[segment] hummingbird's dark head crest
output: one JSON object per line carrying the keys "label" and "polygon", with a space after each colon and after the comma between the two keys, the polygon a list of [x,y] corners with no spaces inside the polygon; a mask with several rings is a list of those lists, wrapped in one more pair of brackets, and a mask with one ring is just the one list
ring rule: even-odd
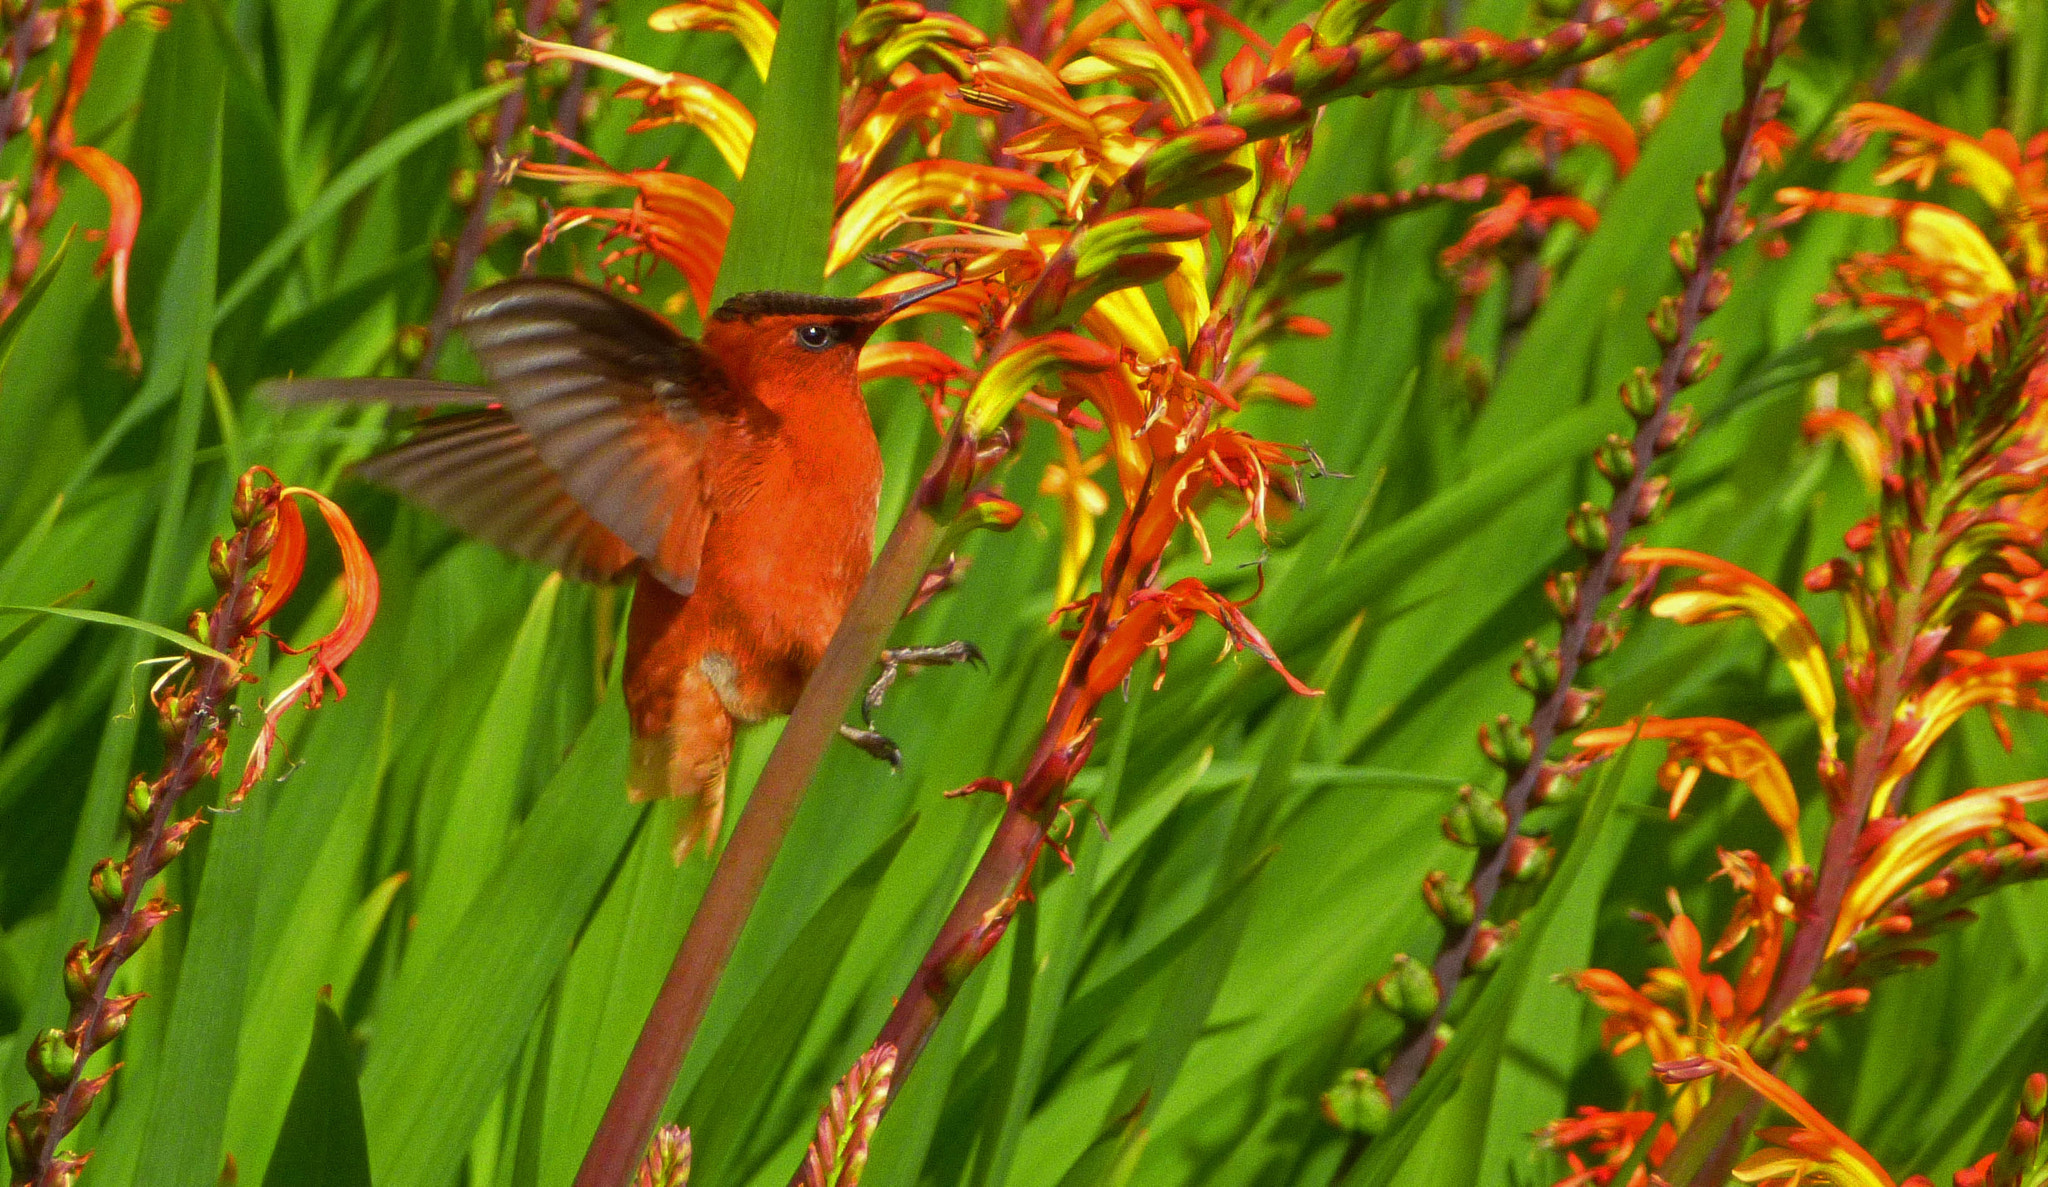
{"label": "hummingbird's dark head crest", "polygon": [[712,313],[712,321],[751,321],[766,317],[815,317],[878,321],[927,297],[952,288],[959,283],[957,279],[946,279],[915,288],[873,297],[834,297],[786,291],[770,290],[735,294]]}
{"label": "hummingbird's dark head crest", "polygon": [[813,316],[833,318],[864,318],[880,312],[881,303],[875,299],[836,297],[784,291],[769,290],[736,294],[719,306],[712,315],[714,321],[749,321],[771,316]]}

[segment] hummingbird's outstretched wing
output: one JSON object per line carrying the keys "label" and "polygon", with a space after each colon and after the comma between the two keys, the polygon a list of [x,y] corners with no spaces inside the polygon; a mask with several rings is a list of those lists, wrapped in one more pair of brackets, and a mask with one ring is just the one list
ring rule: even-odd
{"label": "hummingbird's outstretched wing", "polygon": [[473,534],[523,556],[587,579],[614,579],[637,558],[662,583],[685,595],[693,590],[709,515],[703,467],[710,419],[731,402],[721,374],[699,348],[654,314],[595,288],[569,281],[521,278],[474,293],[458,307],[456,322],[490,377],[489,387],[406,379],[296,380],[270,386],[273,396],[289,402],[338,400],[420,406],[489,405],[481,410],[427,421],[411,440],[356,467],[365,477],[403,493]]}
{"label": "hummingbird's outstretched wing", "polygon": [[616,580],[639,559],[623,540],[583,511],[555,473],[541,460],[532,440],[508,414],[495,408],[439,416],[422,423],[403,445],[360,462],[354,468],[363,478],[395,490],[428,508],[466,532],[510,552],[580,580],[603,582]]}
{"label": "hummingbird's outstretched wing", "polygon": [[384,377],[295,379],[264,384],[264,396],[282,404],[345,402],[428,408],[468,406],[474,410],[435,417],[416,424],[406,443],[355,464],[350,470],[429,509],[463,531],[518,556],[561,571],[575,579],[602,583],[620,579],[639,557],[620,538],[581,509],[514,419],[495,406],[499,397],[488,388],[430,380]]}

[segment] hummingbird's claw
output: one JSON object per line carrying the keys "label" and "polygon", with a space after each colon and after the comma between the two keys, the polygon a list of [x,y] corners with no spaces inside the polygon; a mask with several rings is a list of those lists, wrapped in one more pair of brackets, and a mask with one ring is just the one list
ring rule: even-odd
{"label": "hummingbird's claw", "polygon": [[862,701],[863,723],[872,727],[874,714],[880,709],[887,692],[904,669],[965,663],[986,669],[987,663],[984,654],[971,642],[961,640],[944,644],[912,646],[884,650],[881,655],[881,669],[877,678],[870,686]]}
{"label": "hummingbird's claw", "polygon": [[944,644],[887,649],[881,655],[885,668],[892,665],[914,667],[949,665],[963,662],[986,668],[987,661],[983,653],[972,642],[958,640]]}
{"label": "hummingbird's claw", "polygon": [[861,708],[864,725],[871,728],[888,690],[905,669],[968,663],[986,669],[987,661],[980,649],[970,642],[962,640],[936,645],[925,645],[886,649],[880,655],[880,672],[863,697]]}
{"label": "hummingbird's claw", "polygon": [[867,754],[888,764],[893,772],[900,772],[902,760],[900,748],[888,737],[872,729],[859,729],[843,723],[838,727],[841,735]]}

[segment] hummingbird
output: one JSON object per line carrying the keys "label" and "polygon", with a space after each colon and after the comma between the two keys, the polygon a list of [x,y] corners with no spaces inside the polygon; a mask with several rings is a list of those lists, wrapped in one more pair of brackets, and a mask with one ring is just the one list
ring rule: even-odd
{"label": "hummingbird", "polygon": [[[675,797],[687,801],[675,841],[676,860],[718,838],[735,728],[790,712],[865,577],[871,556],[883,460],[855,373],[859,349],[889,317],[958,283],[949,279],[879,297],[843,298],[777,291],[739,293],[714,310],[695,342],[658,315],[597,288],[570,280],[527,278],[498,283],[465,298],[453,318],[488,377],[484,386],[407,378],[297,379],[271,384],[268,394],[284,403],[341,401],[453,410],[422,420],[401,445],[356,464],[355,473],[415,501],[467,533],[570,577],[595,582],[634,582],[622,681],[632,737],[628,793],[636,802]],[[903,667],[981,659],[970,643],[885,651],[879,690]],[[901,753],[872,727],[873,691],[862,706],[866,730],[842,723],[841,733],[870,754],[897,766]]]}

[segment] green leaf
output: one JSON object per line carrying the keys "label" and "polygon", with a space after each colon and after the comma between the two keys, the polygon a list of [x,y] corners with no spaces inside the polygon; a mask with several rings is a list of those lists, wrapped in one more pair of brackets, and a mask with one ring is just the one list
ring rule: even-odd
{"label": "green leaf", "polygon": [[20,301],[4,320],[0,320],[0,376],[4,374],[21,329],[49,288],[67,254],[75,228],[68,229],[54,252],[50,253],[48,260],[23,292]]}
{"label": "green leaf", "polygon": [[368,1145],[353,1058],[345,1027],[328,1000],[315,1002],[311,1042],[263,1183],[265,1187],[369,1187],[371,1181]]}
{"label": "green leaf", "polygon": [[627,756],[625,712],[617,696],[605,701],[487,881],[493,891],[472,904],[442,950],[413,956],[418,967],[380,1007],[377,1037],[362,1078],[373,1169],[379,1187],[442,1187],[454,1173],[497,1089],[517,1062],[525,1038],[575,938],[645,814],[623,796]]}
{"label": "green leaf", "polygon": [[[223,662],[233,662],[230,657],[179,631],[131,617],[109,612],[52,606],[0,605],[0,616],[20,614],[51,616],[104,625],[118,626],[150,635],[174,644],[181,650]],[[0,637],[0,659],[4,657],[26,632],[26,623],[24,628]]]}
{"label": "green leaf", "polygon": [[734,220],[714,292],[714,305],[739,292],[766,290],[813,292],[821,290],[832,220],[839,92],[836,7],[832,0],[785,0],[763,97],[756,107],[757,127],[746,170],[736,193]]}
{"label": "green leaf", "polygon": [[518,806],[519,772],[527,757],[529,732],[539,716],[538,711],[544,691],[544,666],[562,578],[552,573],[537,590],[521,623],[504,666],[477,725],[448,810],[420,864],[422,875],[409,951],[418,955],[438,954],[482,888],[502,852]]}
{"label": "green leaf", "polygon": [[[833,890],[786,949],[758,993],[749,1002],[710,1060],[707,1071],[692,1089],[677,1116],[693,1135],[693,1175],[701,1182],[729,1181],[768,1116],[766,1106],[776,1087],[790,1079],[792,1055],[803,1030],[799,1021],[810,1017],[828,987],[881,882],[915,824],[914,816],[891,834]],[[813,1110],[818,1086],[803,1094],[799,1109]]]}
{"label": "green leaf", "polygon": [[192,924],[170,1013],[150,1114],[141,1136],[150,1182],[175,1187],[213,1187],[221,1174],[225,1128],[248,983],[265,820],[270,808],[269,796],[252,796],[233,812],[213,815],[199,895],[190,908]]}
{"label": "green leaf", "polygon": [[[1228,903],[1219,920],[1181,954],[1158,1010],[1109,1108],[1105,1129],[1134,1112],[1147,1119],[1158,1116],[1212,1012],[1248,922],[1256,889],[1245,886],[1245,874],[1260,865],[1271,843],[1273,827],[1289,791],[1294,767],[1302,756],[1327,698],[1298,696],[1284,703],[1267,731],[1259,767],[1240,799],[1233,802],[1235,818],[1212,872],[1211,908]],[[1353,619],[1332,643],[1312,679],[1316,687],[1328,687],[1342,670],[1361,629],[1362,619]],[[1090,1181],[1079,1167],[1068,1179],[1077,1184]],[[1127,1149],[1117,1160],[1131,1156]]]}
{"label": "green leaf", "polygon": [[[1077,828],[1069,843],[1074,867],[1069,877],[1055,879],[1018,913],[1011,937],[1011,984],[1001,1021],[990,1032],[1001,1044],[994,1063],[996,1084],[984,1112],[984,1136],[976,1154],[971,1184],[1005,1183],[1054,1045],[1054,1038],[1083,955],[1087,919],[1107,846]],[[1097,771],[1097,786],[1091,789],[1090,808],[1099,820],[1114,816],[1134,738],[1147,700],[1142,681],[1118,721],[1106,762]]]}
{"label": "green leaf", "polygon": [[516,79],[471,92],[446,102],[401,126],[338,172],[325,189],[238,276],[214,312],[214,325],[224,321],[292,259],[296,252],[346,206],[423,145],[461,125],[468,117],[498,101],[520,85]]}
{"label": "green leaf", "polygon": [[[1603,769],[1585,799],[1573,837],[1537,904],[1522,916],[1523,927],[1465,1015],[1458,1019],[1452,1041],[1434,1060],[1397,1111],[1393,1125],[1374,1142],[1343,1182],[1344,1187],[1381,1187],[1396,1182],[1436,1182],[1461,1185],[1476,1182],[1494,1080],[1505,1057],[1511,1021],[1526,991],[1547,981],[1536,964],[1547,930],[1566,902],[1584,893],[1599,895],[1625,851],[1635,817],[1626,814],[1614,819],[1626,779],[1632,747]],[[1410,1156],[1422,1158],[1432,1174],[1417,1175]],[[1442,1141],[1421,1142],[1426,1134],[1436,1134]]]}

